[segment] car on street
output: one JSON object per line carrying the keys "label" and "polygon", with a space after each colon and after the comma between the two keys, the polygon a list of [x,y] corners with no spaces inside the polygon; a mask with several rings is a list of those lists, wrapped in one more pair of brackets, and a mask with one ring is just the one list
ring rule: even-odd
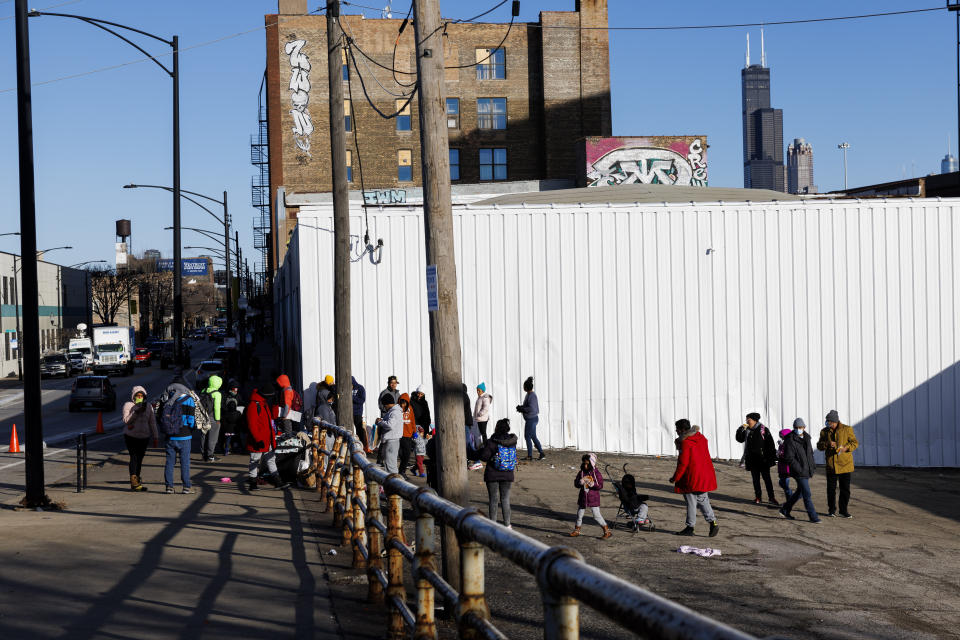
{"label": "car on street", "polygon": [[139,347],[135,351],[135,361],[137,366],[152,366],[153,355],[149,348]]}
{"label": "car on street", "polygon": [[45,356],[41,360],[41,377],[61,377],[66,378],[71,376],[71,364],[64,354],[59,353]]}
{"label": "car on street", "polygon": [[[217,359],[212,359],[200,362],[195,371],[197,384],[197,388],[202,390],[206,385],[206,380],[214,374],[224,378],[225,372],[224,361]],[[201,385],[201,380],[203,384]]]}
{"label": "car on street", "polygon": [[110,381],[109,376],[95,375],[83,375],[76,378],[72,387],[68,407],[70,412],[76,412],[86,408],[96,408],[107,411],[115,411],[117,400],[115,385]]}
{"label": "car on street", "polygon": [[160,363],[161,369],[165,369],[176,363],[175,344],[172,342],[163,342],[160,358]]}
{"label": "car on street", "polygon": [[70,364],[71,374],[75,373],[80,374],[84,372],[87,369],[88,363],[86,355],[80,351],[69,351],[66,356]]}
{"label": "car on street", "polygon": [[153,359],[160,359],[165,341],[161,340],[154,340],[149,342],[145,345],[151,352]]}

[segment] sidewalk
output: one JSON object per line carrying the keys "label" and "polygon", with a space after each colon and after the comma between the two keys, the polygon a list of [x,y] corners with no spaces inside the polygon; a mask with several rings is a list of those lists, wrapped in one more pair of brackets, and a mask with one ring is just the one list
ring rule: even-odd
{"label": "sidewalk", "polygon": [[151,489],[144,493],[130,493],[126,454],[117,454],[101,467],[90,469],[88,491],[77,495],[72,485],[49,488],[50,498],[67,506],[63,512],[14,511],[10,505],[0,512],[5,536],[0,545],[0,621],[4,637],[135,638],[203,637],[208,638],[348,638],[332,610],[323,552],[339,539],[315,533],[305,521],[312,507],[300,504],[300,490],[264,489],[250,493],[241,483],[247,467],[245,456],[230,456],[220,463],[192,465],[195,496],[163,493],[163,454],[153,449],[148,453],[143,474]]}

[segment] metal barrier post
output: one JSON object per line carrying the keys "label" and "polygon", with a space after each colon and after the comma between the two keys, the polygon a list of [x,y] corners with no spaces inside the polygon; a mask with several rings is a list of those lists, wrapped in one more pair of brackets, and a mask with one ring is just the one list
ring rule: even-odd
{"label": "metal barrier post", "polygon": [[[402,519],[403,498],[398,495],[389,495],[388,525],[387,541],[388,549],[387,561],[388,569],[388,585],[386,593],[388,599],[406,602],[406,593],[403,582],[403,570],[404,560],[401,552],[391,544],[395,540],[403,542]],[[390,605],[390,614],[388,620],[387,636],[388,640],[405,640],[407,636],[402,615],[396,607]]]}
{"label": "metal barrier post", "polygon": [[460,540],[461,585],[457,619],[460,637],[469,640],[476,640],[482,637],[473,627],[465,623],[465,616],[477,617],[489,620],[490,614],[485,598],[485,582],[484,549],[483,545],[477,542]]}
{"label": "metal barrier post", "polygon": [[367,573],[368,577],[368,592],[367,601],[373,603],[382,603],[384,599],[383,587],[378,576],[378,571],[382,571],[383,563],[381,558],[382,544],[382,534],[376,525],[382,519],[380,510],[379,499],[380,484],[372,480],[367,482],[367,511],[368,561]]}
{"label": "metal barrier post", "polygon": [[362,470],[359,465],[353,465],[353,536],[354,542],[353,565],[354,569],[365,569],[367,564],[361,551],[361,547],[366,545],[365,519],[362,507],[364,500],[364,482]]}
{"label": "metal barrier post", "polygon": [[561,557],[570,557],[582,561],[582,555],[572,549],[564,547],[553,547],[545,552],[540,558],[536,577],[540,588],[544,609],[544,637],[559,640],[578,640],[580,627],[579,612],[579,602],[574,598],[555,590],[548,577],[549,568],[554,561]]}
{"label": "metal barrier post", "polygon": [[414,631],[414,640],[436,640],[438,636],[435,620],[435,594],[434,589],[430,582],[423,576],[417,577],[417,570],[421,568],[436,572],[435,551],[435,529],[433,516],[426,512],[420,511],[417,517],[415,538],[416,542],[416,552],[413,567],[417,589],[417,610],[416,625]]}
{"label": "metal barrier post", "polygon": [[79,493],[83,492],[82,479],[83,468],[82,467],[82,458],[81,439],[78,435],[76,442],[76,459],[77,481],[76,492]]}
{"label": "metal barrier post", "polygon": [[313,424],[311,440],[312,448],[311,465],[305,477],[305,481],[307,488],[316,488],[317,482],[317,467],[319,460],[319,453],[318,449],[319,437],[319,425]]}
{"label": "metal barrier post", "polygon": [[87,487],[88,475],[88,453],[87,436],[86,432],[81,434],[82,452],[82,467],[83,471],[82,478],[82,484],[84,491]]}
{"label": "metal barrier post", "polygon": [[341,514],[342,522],[342,536],[341,545],[350,545],[353,535],[352,527],[353,525],[353,467],[352,458],[349,451],[349,439],[344,445],[345,450],[344,457],[344,466],[341,473],[341,488],[338,496],[337,505],[337,511]]}
{"label": "metal barrier post", "polygon": [[331,455],[328,461],[324,480],[325,488],[326,507],[323,511],[329,511],[333,509],[336,496],[336,484],[338,476],[338,470],[339,468],[337,464],[342,440],[342,436],[337,436]]}
{"label": "metal barrier post", "polygon": [[334,471],[333,481],[330,494],[328,494],[328,499],[330,506],[334,511],[333,525],[338,527],[343,525],[343,521],[345,504],[346,480],[348,476],[347,461],[345,458],[344,444],[337,451],[339,463]]}
{"label": "metal barrier post", "polygon": [[320,495],[320,502],[322,506],[325,502],[326,488],[323,482],[327,463],[327,455],[325,451],[327,429],[320,429],[319,438],[320,447],[317,451],[317,464],[315,470],[315,476],[316,490]]}

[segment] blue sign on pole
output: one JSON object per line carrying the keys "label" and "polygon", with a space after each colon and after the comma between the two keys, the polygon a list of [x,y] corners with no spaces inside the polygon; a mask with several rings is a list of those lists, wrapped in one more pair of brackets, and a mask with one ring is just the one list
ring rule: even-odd
{"label": "blue sign on pole", "polygon": [[428,311],[438,311],[439,309],[438,287],[437,270],[436,265],[427,265],[426,270],[427,298],[428,306]]}
{"label": "blue sign on pole", "polygon": [[[181,270],[183,276],[204,276],[208,275],[208,261],[205,259],[197,259],[181,259]],[[173,259],[159,259],[157,262],[157,270],[162,272],[173,271]]]}

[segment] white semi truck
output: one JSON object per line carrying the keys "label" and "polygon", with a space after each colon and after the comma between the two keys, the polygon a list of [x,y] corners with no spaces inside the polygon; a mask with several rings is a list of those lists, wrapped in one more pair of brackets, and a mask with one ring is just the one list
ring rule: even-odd
{"label": "white semi truck", "polygon": [[113,372],[133,375],[135,364],[135,333],[132,327],[107,326],[109,327],[93,327],[93,335],[94,360],[93,369],[95,373],[106,373]]}

